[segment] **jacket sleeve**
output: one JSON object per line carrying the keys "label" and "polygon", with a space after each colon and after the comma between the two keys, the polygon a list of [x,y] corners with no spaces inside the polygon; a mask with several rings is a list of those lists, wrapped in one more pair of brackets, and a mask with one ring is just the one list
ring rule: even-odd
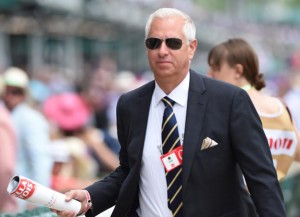
{"label": "jacket sleeve", "polygon": [[246,92],[240,89],[235,95],[232,106],[230,121],[230,128],[233,148],[235,155],[243,173],[250,193],[260,217],[282,217],[286,216],[285,211],[282,192],[278,181],[276,171],[274,167],[270,150],[267,139],[264,133],[260,119],[250,98]]}

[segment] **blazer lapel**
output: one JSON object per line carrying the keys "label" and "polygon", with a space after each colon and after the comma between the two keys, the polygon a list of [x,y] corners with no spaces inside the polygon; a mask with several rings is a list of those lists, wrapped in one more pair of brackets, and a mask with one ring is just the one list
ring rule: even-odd
{"label": "blazer lapel", "polygon": [[196,152],[199,147],[199,142],[202,135],[203,120],[205,115],[206,106],[208,99],[206,92],[205,85],[202,77],[198,75],[191,70],[190,84],[188,96],[188,102],[186,118],[185,133],[184,138],[183,165],[183,189],[187,182],[194,157]]}

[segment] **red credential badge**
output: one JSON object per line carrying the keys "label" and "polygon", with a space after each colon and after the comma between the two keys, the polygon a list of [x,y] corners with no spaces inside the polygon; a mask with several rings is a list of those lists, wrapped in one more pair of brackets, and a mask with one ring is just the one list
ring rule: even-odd
{"label": "red credential badge", "polygon": [[180,146],[170,152],[166,153],[168,154],[163,155],[160,157],[165,169],[167,172],[171,171],[182,164],[183,146],[183,145]]}

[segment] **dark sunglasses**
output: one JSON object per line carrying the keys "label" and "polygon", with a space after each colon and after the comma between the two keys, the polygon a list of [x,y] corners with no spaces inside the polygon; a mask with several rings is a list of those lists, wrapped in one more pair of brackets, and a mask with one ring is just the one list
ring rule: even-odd
{"label": "dark sunglasses", "polygon": [[153,38],[148,38],[145,40],[145,44],[147,48],[152,50],[155,49],[160,48],[161,45],[164,40],[165,42],[167,47],[173,50],[177,50],[181,48],[182,46],[182,40],[178,38],[169,38],[165,39]]}

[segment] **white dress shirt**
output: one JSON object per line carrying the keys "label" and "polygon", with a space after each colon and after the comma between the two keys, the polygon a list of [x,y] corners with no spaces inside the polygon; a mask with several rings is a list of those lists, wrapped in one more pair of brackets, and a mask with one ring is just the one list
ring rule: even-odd
{"label": "white dress shirt", "polygon": [[[160,159],[162,152],[161,130],[163,113],[165,107],[161,99],[166,96],[162,89],[155,82],[155,89],[152,97],[149,114],[142,159],[141,170],[139,198],[140,207],[137,211],[140,217],[172,217],[172,214],[168,207],[167,198],[167,186],[164,167]],[[176,102],[173,108],[178,123],[178,127],[181,143],[182,145],[183,142],[187,105],[190,74],[188,73],[184,80],[167,96]]]}

